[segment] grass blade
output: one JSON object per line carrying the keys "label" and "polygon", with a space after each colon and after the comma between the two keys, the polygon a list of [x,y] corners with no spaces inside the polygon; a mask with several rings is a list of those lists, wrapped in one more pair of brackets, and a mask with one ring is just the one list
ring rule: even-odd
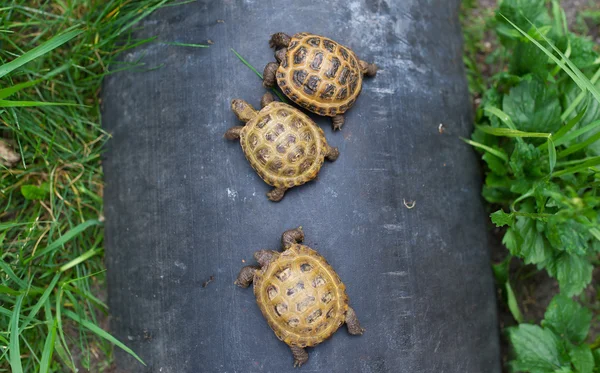
{"label": "grass blade", "polygon": [[10,365],[13,373],[23,373],[23,369],[21,363],[20,353],[19,338],[20,333],[19,332],[18,322],[19,320],[20,311],[24,295],[20,295],[17,299],[17,301],[12,312],[13,312],[10,323],[10,332],[9,355]]}
{"label": "grass blade", "polygon": [[591,167],[594,167],[600,165],[600,156],[595,156],[597,157],[592,157],[587,160],[587,161],[580,164],[576,166],[569,168],[556,172],[555,172],[553,176],[556,177],[564,175],[576,173],[587,169]]}
{"label": "grass blade", "polygon": [[140,357],[132,350],[124,344],[114,337],[96,325],[82,318],[78,315],[72,312],[73,311],[63,310],[64,315],[65,315],[100,337],[107,340],[131,355],[132,356],[145,366],[146,365]]}
{"label": "grass blade", "polygon": [[12,95],[18,92],[23,89],[33,86],[41,82],[42,80],[43,79],[39,79],[31,81],[30,81],[14,85],[14,86],[9,87],[2,89],[0,89],[0,99],[3,99]]}
{"label": "grass blade", "polygon": [[204,48],[209,48],[209,45],[201,44],[184,43],[176,42],[164,42],[164,44],[168,45],[185,47]]}
{"label": "grass blade", "polygon": [[29,314],[22,324],[20,328],[22,331],[26,328],[33,319],[49,297],[57,283],[61,275],[56,274],[40,298],[36,304],[31,310]]}
{"label": "grass blade", "polygon": [[463,141],[472,146],[482,149],[499,158],[505,161],[506,162],[508,162],[508,157],[504,152],[479,143],[469,139],[461,138]]}
{"label": "grass blade", "polygon": [[31,101],[20,101],[0,100],[0,107],[29,107],[52,106],[81,106],[80,104],[74,103],[59,103],[53,102]]}
{"label": "grass blade", "polygon": [[558,158],[563,158],[569,155],[585,148],[591,144],[599,140],[600,140],[600,132],[598,132],[581,143],[577,143],[560,152],[558,156]]}
{"label": "grass blade", "polygon": [[550,173],[551,175],[553,171],[556,164],[557,158],[557,156],[555,146],[553,140],[549,137],[547,142],[548,146],[549,162]]}
{"label": "grass blade", "polygon": [[544,133],[526,132],[514,129],[506,128],[496,128],[486,125],[480,125],[475,127],[485,133],[487,133],[496,136],[510,137],[533,138],[549,138],[551,134],[549,133]]}
{"label": "grass blade", "polygon": [[513,130],[517,130],[515,125],[511,118],[505,113],[501,110],[495,107],[491,106],[485,106],[484,111],[492,114],[496,116],[511,129]]}
{"label": "grass blade", "polygon": [[[262,80],[263,80],[263,75],[258,71],[248,62],[237,52],[232,48],[231,51],[237,56],[239,60],[249,68]],[[284,96],[276,89],[275,88],[271,88],[271,89],[278,97],[282,102],[287,103],[289,103],[288,102]]]}
{"label": "grass blade", "polygon": [[18,284],[20,288],[25,289],[27,286],[26,282],[21,279],[17,276],[15,274],[7,263],[2,260],[0,260],[0,269],[5,272],[8,276],[10,278],[16,283]]}
{"label": "grass blade", "polygon": [[45,341],[42,354],[42,358],[40,362],[40,368],[39,373],[49,373],[50,365],[52,361],[52,357],[56,340],[57,329],[58,323],[55,318],[52,323],[52,327],[50,329]]}
{"label": "grass blade", "polygon": [[104,250],[100,249],[92,249],[74,259],[70,261],[64,265],[60,267],[59,272],[63,272],[77,265],[98,254],[102,252]]}
{"label": "grass blade", "polygon": [[12,61],[0,66],[0,78],[1,78],[14,70],[35,59],[49,52],[67,42],[82,33],[82,30],[72,30],[57,36],[34,48]]}
{"label": "grass blade", "polygon": [[574,131],[572,131],[565,135],[554,143],[557,145],[561,145],[567,143],[588,132],[600,126],[600,119],[589,124],[584,127]]}
{"label": "grass blade", "polygon": [[[36,254],[34,258],[37,258],[63,245],[88,228],[92,226],[103,224],[98,220],[89,220],[83,223],[82,223],[70,230],[65,234],[42,250]],[[28,261],[29,261],[33,258],[29,258]]]}

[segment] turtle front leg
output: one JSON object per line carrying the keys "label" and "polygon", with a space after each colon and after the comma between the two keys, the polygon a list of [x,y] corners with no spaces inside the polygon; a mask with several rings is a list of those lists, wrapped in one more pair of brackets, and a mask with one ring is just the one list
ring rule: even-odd
{"label": "turtle front leg", "polygon": [[261,101],[261,108],[263,108],[274,101],[274,96],[269,92],[267,92],[262,96]]}
{"label": "turtle front leg", "polygon": [[255,273],[259,268],[255,266],[244,266],[240,271],[236,280],[234,284],[242,288],[247,288],[253,281]]}
{"label": "turtle front leg", "polygon": [[276,78],[276,72],[279,66],[276,62],[271,62],[266,65],[266,66],[263,73],[263,86],[267,88],[271,88],[275,86]]}
{"label": "turtle front leg", "polygon": [[327,146],[327,152],[325,156],[325,157],[327,160],[332,162],[336,160],[339,156],[339,151],[337,147],[332,147],[328,145]]}
{"label": "turtle front leg", "polygon": [[228,129],[224,135],[224,137],[228,140],[235,140],[240,138],[240,136],[241,132],[244,127],[245,126],[235,126]]}
{"label": "turtle front leg", "polygon": [[361,72],[365,75],[369,77],[375,77],[377,73],[378,69],[377,65],[361,60],[359,62],[361,68]]}
{"label": "turtle front leg", "polygon": [[365,330],[361,326],[354,310],[350,307],[349,307],[346,313],[346,318],[345,320],[348,331],[351,335],[362,335]]}
{"label": "turtle front leg", "polygon": [[342,115],[337,115],[332,118],[332,127],[334,131],[339,130],[340,130],[343,125],[345,121],[344,116]]}
{"label": "turtle front leg", "polygon": [[291,42],[291,37],[286,34],[282,32],[279,32],[272,35],[269,41],[269,45],[271,48],[275,48],[288,47]]}
{"label": "turtle front leg", "polygon": [[305,349],[297,346],[290,346],[294,359],[294,367],[299,367],[306,363],[308,360],[308,354]]}
{"label": "turtle front leg", "polygon": [[271,191],[267,193],[267,195],[268,199],[274,202],[279,202],[284,196],[288,188],[276,187]]}
{"label": "turtle front leg", "polygon": [[285,231],[282,235],[282,240],[281,238],[283,250],[286,250],[290,248],[293,244],[302,242],[304,239],[304,233],[301,226],[297,228]]}

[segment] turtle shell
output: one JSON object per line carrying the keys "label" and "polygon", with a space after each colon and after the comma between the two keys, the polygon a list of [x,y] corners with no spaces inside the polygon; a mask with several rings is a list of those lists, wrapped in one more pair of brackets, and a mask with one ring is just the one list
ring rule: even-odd
{"label": "turtle shell", "polygon": [[291,187],[301,185],[315,178],[323,163],[328,148],[324,133],[309,117],[291,106],[280,102],[272,102],[265,107],[251,120],[244,127],[240,135],[240,143],[246,157],[251,165],[267,184],[277,187]]}
{"label": "turtle shell", "polygon": [[258,305],[270,326],[280,340],[291,346],[307,347],[316,345],[328,338],[345,322],[345,315],[348,308],[348,298],[345,291],[345,287],[336,273],[323,257],[309,247],[299,244],[295,244],[282,253],[267,266],[256,272],[254,280],[254,291]]}
{"label": "turtle shell", "polygon": [[308,33],[298,33],[293,36],[285,54],[276,73],[277,83],[282,90],[292,101],[310,111],[325,116],[333,116],[344,113],[353,105],[361,90],[363,77],[358,59],[352,50],[328,38]]}

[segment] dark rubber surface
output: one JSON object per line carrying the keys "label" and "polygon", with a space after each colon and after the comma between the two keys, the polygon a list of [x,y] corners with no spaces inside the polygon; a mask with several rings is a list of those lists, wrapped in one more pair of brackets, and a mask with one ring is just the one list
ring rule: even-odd
{"label": "dark rubber surface", "polygon": [[[144,22],[138,37],[158,36],[158,41],[124,55],[129,63],[141,59],[146,68],[164,65],[152,71],[119,73],[107,79],[104,89],[104,128],[112,134],[105,157],[106,247],[112,332],[145,359],[146,369],[125,353],[116,351],[119,372],[194,373],[312,372],[499,373],[500,367],[493,281],[489,263],[484,209],[480,197],[480,171],[475,152],[458,138],[470,136],[471,110],[462,64],[461,39],[458,18],[459,0],[349,1],[214,1],[200,0],[193,3],[161,9]],[[230,109],[231,98],[243,98],[258,108],[263,89],[257,76],[239,61],[229,48],[234,48],[260,71],[275,58],[267,43],[271,34],[280,31],[292,34],[303,30],[325,35],[352,48],[360,58],[381,66],[377,78],[365,80],[362,94],[347,116],[342,132],[332,133],[329,119],[318,119],[331,145],[339,147],[341,155],[335,163],[325,163],[317,180],[289,191],[281,203],[270,203],[264,194],[269,190],[247,163],[238,142],[228,142],[221,137],[228,128],[239,123]],[[329,340],[310,350],[308,364],[294,371],[290,349],[276,338],[258,310],[252,290],[234,287],[233,282],[241,266],[253,263],[252,252],[261,248],[278,249],[282,231],[303,225],[307,244],[320,252],[335,268],[346,285],[350,301],[366,331],[362,337],[351,337],[343,327]],[[206,49],[167,45],[166,42],[203,43],[208,39],[215,43]]]}

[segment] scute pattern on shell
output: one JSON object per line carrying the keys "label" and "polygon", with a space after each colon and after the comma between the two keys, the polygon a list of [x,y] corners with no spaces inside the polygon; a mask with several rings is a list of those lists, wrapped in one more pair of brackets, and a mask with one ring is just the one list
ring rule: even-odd
{"label": "scute pattern on shell", "polygon": [[291,187],[301,185],[316,177],[324,161],[328,146],[323,131],[307,116],[298,110],[288,105],[278,102],[272,102],[260,111],[257,116],[246,124],[240,136],[240,142],[245,155],[251,165],[263,180],[270,185],[277,187]]}
{"label": "scute pattern on shell", "polygon": [[280,340],[291,346],[309,347],[317,345],[332,335],[345,321],[345,315],[348,308],[348,298],[345,291],[345,287],[337,274],[324,258],[315,251],[306,246],[299,244],[295,244],[290,248],[282,253],[266,267],[256,273],[254,281],[254,292],[261,311],[272,329]]}
{"label": "scute pattern on shell", "polygon": [[276,74],[276,78],[279,86],[286,95],[297,104],[312,112],[326,116],[333,116],[344,113],[353,105],[362,88],[362,75],[359,61],[352,50],[326,37],[305,33],[298,33],[293,36],[287,50],[285,57],[281,62]]}

